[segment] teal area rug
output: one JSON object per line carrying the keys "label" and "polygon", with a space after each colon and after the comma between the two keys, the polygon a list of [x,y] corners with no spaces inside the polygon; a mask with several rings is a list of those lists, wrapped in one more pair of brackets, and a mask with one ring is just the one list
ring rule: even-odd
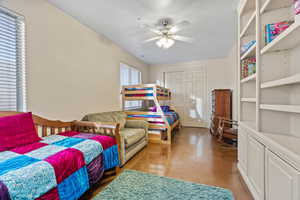
{"label": "teal area rug", "polygon": [[100,193],[95,197],[94,196],[93,200],[232,200],[234,199],[231,192],[228,190],[221,188],[204,185],[173,179],[130,170],[126,170],[110,184]]}

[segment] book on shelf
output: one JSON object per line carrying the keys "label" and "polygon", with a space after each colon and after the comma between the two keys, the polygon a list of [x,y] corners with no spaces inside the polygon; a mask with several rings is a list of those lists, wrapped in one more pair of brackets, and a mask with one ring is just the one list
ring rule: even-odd
{"label": "book on shelf", "polygon": [[252,46],[256,44],[256,40],[253,40],[249,42],[243,45],[242,44],[241,50],[241,54],[243,54],[249,50]]}
{"label": "book on shelf", "polygon": [[251,58],[247,58],[243,60],[242,59],[241,70],[241,75],[242,79],[247,78],[247,77],[252,75],[256,73],[256,58],[254,57],[249,57]]}
{"label": "book on shelf", "polygon": [[294,0],[294,14],[296,15],[300,14],[300,0]]}
{"label": "book on shelf", "polygon": [[273,41],[276,37],[286,30],[293,22],[294,21],[283,21],[281,22],[270,24],[265,25],[265,43],[268,44]]}

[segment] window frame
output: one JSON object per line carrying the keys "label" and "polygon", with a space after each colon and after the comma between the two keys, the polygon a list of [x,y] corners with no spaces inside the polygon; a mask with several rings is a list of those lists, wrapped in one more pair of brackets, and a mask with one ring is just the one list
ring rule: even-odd
{"label": "window frame", "polygon": [[[139,73],[139,77],[138,84],[142,84],[142,72],[137,68],[127,64],[123,62],[121,62],[120,65],[120,87],[122,91],[123,86],[127,86],[125,85],[122,85],[122,67],[129,69],[129,75],[128,79],[130,83],[126,85],[138,85],[136,83],[132,83],[132,74],[131,70],[134,70],[138,72]],[[125,110],[129,110],[138,109],[142,107],[142,102],[140,101],[125,101],[124,104],[125,104],[124,107]],[[130,104],[128,105],[126,107],[126,104]],[[134,104],[138,104],[139,105],[134,105]]]}
{"label": "window frame", "polygon": [[16,92],[16,110],[14,111],[22,112],[26,112],[27,110],[27,100],[26,96],[27,92],[26,87],[27,86],[26,81],[26,28],[25,17],[22,15],[2,6],[0,6],[0,13],[4,13],[3,14],[16,19],[18,21],[17,24],[17,39],[16,48],[17,52],[16,61],[16,79],[17,77],[16,84],[17,85]]}

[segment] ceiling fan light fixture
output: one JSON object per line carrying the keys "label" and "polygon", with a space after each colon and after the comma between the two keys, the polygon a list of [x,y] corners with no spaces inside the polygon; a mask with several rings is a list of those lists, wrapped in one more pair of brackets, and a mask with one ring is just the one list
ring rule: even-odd
{"label": "ceiling fan light fixture", "polygon": [[159,48],[167,49],[171,47],[175,44],[175,41],[173,39],[165,37],[163,37],[157,41],[156,44]]}
{"label": "ceiling fan light fixture", "polygon": [[148,25],[144,24],[144,27],[156,34],[156,36],[146,40],[144,40],[144,43],[153,42],[151,41],[156,41],[156,45],[160,48],[164,49],[168,49],[172,47],[175,43],[176,41],[187,42],[191,43],[192,39],[188,37],[177,35],[177,32],[181,31],[183,29],[188,25],[191,24],[187,21],[183,21],[179,23],[175,24],[173,23],[171,19],[165,18],[160,20],[159,21],[159,22],[153,26]]}

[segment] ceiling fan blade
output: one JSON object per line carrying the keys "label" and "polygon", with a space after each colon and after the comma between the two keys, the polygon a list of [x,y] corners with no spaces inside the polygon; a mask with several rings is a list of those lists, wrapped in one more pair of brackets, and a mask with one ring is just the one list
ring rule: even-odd
{"label": "ceiling fan blade", "polygon": [[157,29],[146,24],[142,24],[141,27],[144,28],[145,28],[156,34],[160,35],[163,33],[161,31]]}
{"label": "ceiling fan blade", "polygon": [[156,36],[158,37],[154,37],[143,41],[143,43],[146,43],[151,42],[157,40],[161,38],[160,36]]}
{"label": "ceiling fan blade", "polygon": [[187,21],[183,21],[179,23],[174,25],[169,31],[174,34],[175,33],[179,32],[180,31],[190,24],[191,23]]}
{"label": "ceiling fan blade", "polygon": [[173,37],[174,40],[186,42],[191,43],[195,40],[194,39],[187,37],[183,36],[175,35]]}

